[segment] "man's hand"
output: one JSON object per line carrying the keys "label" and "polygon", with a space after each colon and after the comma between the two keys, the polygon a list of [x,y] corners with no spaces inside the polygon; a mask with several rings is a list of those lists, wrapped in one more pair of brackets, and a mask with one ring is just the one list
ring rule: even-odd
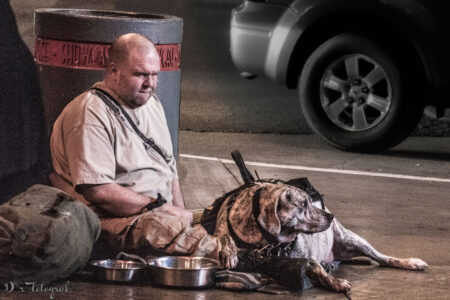
{"label": "man's hand", "polygon": [[167,214],[176,216],[182,221],[185,226],[191,226],[193,221],[193,216],[191,211],[184,208],[183,208],[168,204],[165,204],[160,207],[153,209],[152,212],[161,212]]}

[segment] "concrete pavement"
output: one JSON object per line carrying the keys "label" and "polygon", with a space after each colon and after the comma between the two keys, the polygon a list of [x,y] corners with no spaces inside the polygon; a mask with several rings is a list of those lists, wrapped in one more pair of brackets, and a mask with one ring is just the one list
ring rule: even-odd
{"label": "concrete pavement", "polygon": [[[294,135],[211,133],[182,132],[180,138],[180,161],[179,166],[182,186],[188,207],[194,208],[205,207],[222,194],[235,188],[241,183],[239,171],[230,160],[230,152],[239,149],[251,171],[256,170],[261,178],[275,178],[288,179],[307,176],[316,188],[325,195],[325,203],[343,225],[364,237],[383,253],[400,257],[420,257],[431,265],[425,273],[367,266],[343,265],[336,275],[353,281],[352,299],[448,299],[450,279],[450,238],[448,234],[450,213],[448,205],[450,198],[450,138],[435,138],[411,137],[397,147],[379,154],[358,154],[340,151],[326,145],[313,135]],[[301,293],[301,297],[307,299],[343,299],[343,296],[314,288]]]}
{"label": "concrete pavement", "polygon": [[[343,225],[364,237],[381,252],[398,257],[418,257],[428,262],[430,266],[425,272],[417,272],[378,267],[373,265],[341,265],[334,275],[350,280],[353,284],[351,295],[352,299],[447,299],[450,291],[450,243],[449,228],[450,210],[448,205],[450,198],[450,138],[410,138],[394,149],[378,154],[357,154],[339,151],[329,147],[313,136],[258,134],[204,133],[181,131],[180,136],[180,147],[179,170],[182,188],[188,208],[199,208],[207,206],[216,198],[238,186],[240,181],[239,171],[230,161],[230,152],[235,149],[240,150],[251,171],[257,170],[261,178],[275,178],[288,179],[307,176],[316,188],[325,195],[325,203]],[[55,299],[208,299],[275,299],[345,299],[344,295],[334,293],[315,287],[301,292],[278,296],[259,293],[239,293],[214,289],[200,290],[167,289],[153,286],[149,284],[135,285],[100,283],[93,282],[91,274],[81,273],[70,279],[67,293],[55,294]],[[7,299],[49,299],[49,294],[28,291],[23,292],[17,291],[10,294],[0,290],[0,297]],[[68,281],[63,281],[52,286],[63,286]]]}

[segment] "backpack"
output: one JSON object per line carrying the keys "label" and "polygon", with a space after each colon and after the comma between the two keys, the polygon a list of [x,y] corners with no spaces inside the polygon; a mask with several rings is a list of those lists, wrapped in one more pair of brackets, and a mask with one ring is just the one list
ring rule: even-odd
{"label": "backpack", "polygon": [[98,239],[100,232],[100,221],[94,212],[82,203],[71,197],[60,190],[49,186],[41,185],[35,185],[0,206],[0,282],[21,282],[32,281],[47,282],[57,279],[67,277],[79,269],[85,266],[90,257],[94,242]]}

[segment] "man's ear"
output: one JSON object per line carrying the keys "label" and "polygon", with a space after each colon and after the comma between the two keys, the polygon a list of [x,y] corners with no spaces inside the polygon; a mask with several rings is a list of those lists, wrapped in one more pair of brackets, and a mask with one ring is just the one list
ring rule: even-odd
{"label": "man's ear", "polygon": [[108,70],[111,75],[113,79],[117,79],[116,78],[119,74],[119,70],[117,64],[112,62],[112,63],[109,64],[108,67],[109,70]]}
{"label": "man's ear", "polygon": [[109,67],[111,71],[112,72],[116,72],[118,71],[117,66],[117,64],[113,62],[112,61],[109,65]]}

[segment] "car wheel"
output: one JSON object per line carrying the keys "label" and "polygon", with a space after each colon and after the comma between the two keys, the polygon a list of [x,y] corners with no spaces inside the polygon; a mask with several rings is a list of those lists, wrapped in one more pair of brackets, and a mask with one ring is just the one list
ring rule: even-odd
{"label": "car wheel", "polygon": [[413,72],[392,53],[376,42],[363,36],[349,33],[344,33],[331,38],[318,47],[310,56],[306,62],[299,79],[300,102],[304,116],[312,130],[333,146],[346,150],[353,151],[372,152],[386,149],[397,144],[407,137],[417,124],[423,111],[423,107],[419,85],[414,85]]}

